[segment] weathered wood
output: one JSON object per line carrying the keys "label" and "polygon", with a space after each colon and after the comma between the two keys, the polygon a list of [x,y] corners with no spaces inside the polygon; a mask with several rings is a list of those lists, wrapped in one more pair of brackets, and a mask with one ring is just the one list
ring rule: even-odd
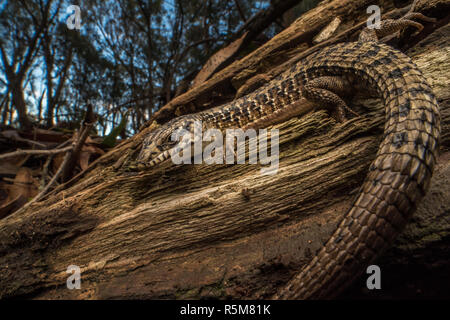
{"label": "weathered wood", "polygon": [[[353,105],[363,104],[370,108],[356,110],[365,116],[340,124],[336,123],[323,111],[311,113],[276,126],[280,131],[280,161],[278,174],[270,176],[260,175],[260,165],[173,166],[170,162],[143,172],[130,172],[112,165],[131,147],[139,145],[140,135],[114,150],[70,187],[0,221],[0,297],[65,298],[198,298],[202,297],[261,298],[270,296],[308,261],[327,238],[351,203],[355,191],[359,187],[376,152],[383,126],[383,109],[376,100],[356,100]],[[450,231],[448,191],[449,154],[444,152],[439,160],[431,189],[405,233],[396,244],[395,248],[404,248],[407,241],[409,248],[431,246],[447,238]],[[443,124],[442,145],[449,148],[450,104],[447,75],[450,68],[449,25],[436,31],[410,54],[429,80],[440,102]],[[68,265],[78,265],[82,270],[82,290],[66,289],[67,269]],[[408,259],[409,253],[404,249],[402,259]]]}

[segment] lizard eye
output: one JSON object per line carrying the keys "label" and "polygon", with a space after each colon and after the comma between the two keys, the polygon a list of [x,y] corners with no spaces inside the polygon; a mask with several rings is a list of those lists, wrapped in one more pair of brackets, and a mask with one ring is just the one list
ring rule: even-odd
{"label": "lizard eye", "polygon": [[163,146],[164,144],[164,149],[166,149],[174,147],[178,142],[179,141],[172,141],[172,139],[170,139],[170,136],[165,142],[164,140]]}

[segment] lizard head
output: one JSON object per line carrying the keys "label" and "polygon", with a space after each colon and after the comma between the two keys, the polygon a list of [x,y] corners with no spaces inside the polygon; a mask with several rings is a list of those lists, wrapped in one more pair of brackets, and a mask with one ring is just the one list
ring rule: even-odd
{"label": "lizard head", "polygon": [[151,132],[145,139],[142,144],[142,148],[137,158],[137,162],[138,168],[143,169],[146,167],[150,167],[164,161],[170,157],[170,149],[174,147],[177,141],[171,141],[171,130],[167,130],[167,128],[160,128],[155,131]]}
{"label": "lizard head", "polygon": [[137,166],[139,169],[143,169],[147,167],[151,167],[170,158],[171,154],[180,150],[182,147],[179,140],[174,139],[172,134],[177,132],[177,130],[185,130],[192,133],[194,121],[195,120],[184,117],[179,117],[165,124],[161,127],[153,131],[144,139],[141,150],[137,158]]}

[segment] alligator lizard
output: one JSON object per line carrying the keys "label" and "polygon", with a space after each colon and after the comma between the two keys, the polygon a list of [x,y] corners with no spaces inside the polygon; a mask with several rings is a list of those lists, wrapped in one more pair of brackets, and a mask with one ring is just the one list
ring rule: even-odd
{"label": "alligator lizard", "polygon": [[383,100],[385,107],[385,121],[384,136],[374,161],[352,206],[328,241],[311,261],[273,297],[277,299],[294,298],[327,298],[335,296],[344,288],[389,245],[404,226],[428,188],[436,159],[440,129],[440,116],[437,102],[430,86],[420,71],[405,54],[387,45],[380,43],[376,40],[409,25],[421,29],[422,25],[411,19],[415,18],[428,19],[412,10],[399,20],[383,20],[381,29],[367,29],[361,33],[359,41],[351,43],[339,43],[312,54],[257,91],[220,107],[174,119],[150,134],[145,140],[137,160],[144,167],[152,166],[168,159],[175,142],[169,141],[172,131],[181,128],[192,131],[194,121],[201,120],[205,127],[223,128],[248,126],[262,118],[269,118],[273,115],[282,113],[302,97],[328,108],[343,122],[349,108],[340,97],[347,88],[361,87],[361,84],[375,89]]}

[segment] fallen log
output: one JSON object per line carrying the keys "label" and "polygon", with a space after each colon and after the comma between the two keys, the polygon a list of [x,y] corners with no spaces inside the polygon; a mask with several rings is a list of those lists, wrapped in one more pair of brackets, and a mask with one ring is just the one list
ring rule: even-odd
{"label": "fallen log", "polygon": [[[353,200],[354,192],[361,184],[378,147],[383,126],[383,108],[377,100],[362,99],[353,101],[362,117],[338,124],[323,111],[313,112],[275,126],[280,132],[280,156],[279,169],[277,175],[260,175],[261,165],[212,165],[175,166],[169,162],[150,170],[135,172],[114,164],[120,157],[131,158],[136,154],[143,134],[138,135],[99,159],[93,167],[77,179],[54,192],[39,202],[0,220],[0,297],[26,297],[38,299],[184,298],[235,298],[256,299],[269,297],[289,280],[310,259],[326,240]],[[378,261],[383,271],[387,261],[398,265],[426,265],[432,271],[437,258],[441,269],[449,265],[444,253],[448,251],[450,223],[448,218],[449,206],[449,144],[450,105],[447,75],[450,69],[449,25],[447,24],[413,47],[408,53],[430,82],[440,104],[442,115],[442,150],[429,191],[411,222],[389,252]],[[65,272],[71,264],[81,268],[81,290],[67,290],[66,281],[70,274]],[[358,280],[347,296],[365,294],[371,297]],[[393,295],[383,290],[384,297]],[[404,297],[412,294],[407,289]]]}

